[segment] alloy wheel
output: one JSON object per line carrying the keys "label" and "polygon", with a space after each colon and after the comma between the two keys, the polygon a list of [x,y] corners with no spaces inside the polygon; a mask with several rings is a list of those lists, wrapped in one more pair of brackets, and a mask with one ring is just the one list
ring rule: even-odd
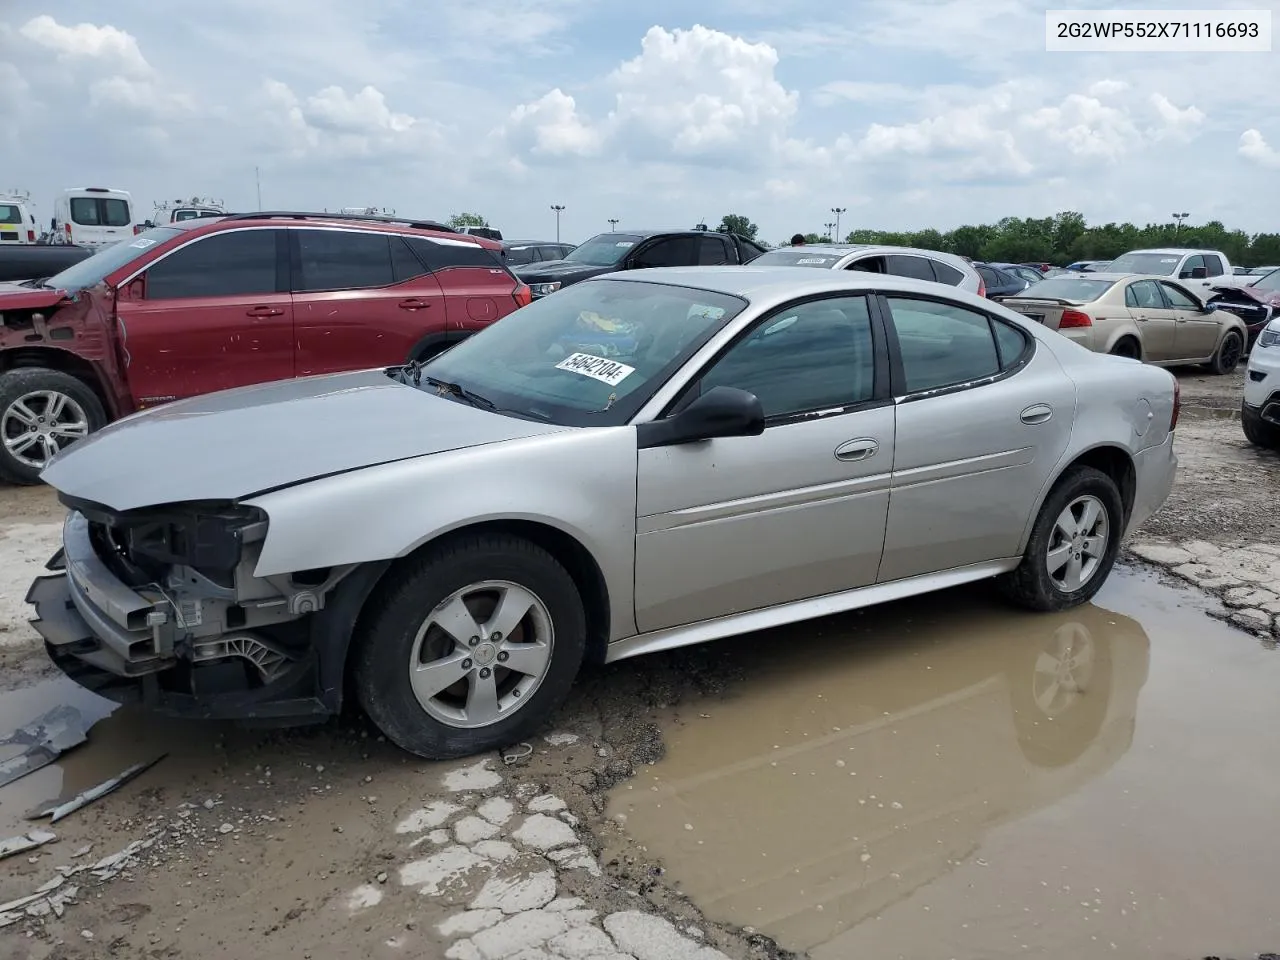
{"label": "alloy wheel", "polygon": [[1072,500],[1058,516],[1051,534],[1046,557],[1049,577],[1057,588],[1066,593],[1075,593],[1091,580],[1103,563],[1109,542],[1109,518],[1105,506],[1096,496],[1084,495]]}
{"label": "alloy wheel", "polygon": [[89,434],[89,419],[83,407],[74,399],[66,394],[53,390],[39,390],[22,395],[12,402],[0,417],[0,439],[10,456],[26,466],[41,470],[62,448]]}

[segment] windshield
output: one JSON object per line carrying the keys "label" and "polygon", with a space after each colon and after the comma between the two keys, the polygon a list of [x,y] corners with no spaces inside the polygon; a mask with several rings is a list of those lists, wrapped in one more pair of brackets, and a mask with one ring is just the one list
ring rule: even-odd
{"label": "windshield", "polygon": [[564,259],[568,261],[595,266],[610,266],[618,263],[641,241],[642,237],[633,235],[624,235],[611,233],[599,235],[588,240],[574,249]]}
{"label": "windshield", "polygon": [[170,227],[156,227],[141,233],[131,241],[117,243],[69,267],[45,281],[45,286],[75,292],[100,283],[109,274],[124,266],[140,255],[147,249],[184,232]]}
{"label": "windshield", "polygon": [[452,383],[492,401],[497,409],[540,420],[574,426],[612,426],[625,424],[687,357],[748,304],[739,298],[697,289],[625,280],[592,280],[573,285],[530,305],[476,333],[426,365],[421,388],[431,389],[424,376]]}
{"label": "windshield", "polygon": [[1275,269],[1254,282],[1250,285],[1253,289],[1267,291],[1275,291],[1280,290],[1280,269]]}
{"label": "windshield", "polygon": [[762,254],[751,261],[752,266],[801,266],[832,269],[837,262],[844,257],[844,253],[816,250],[800,247],[773,250]]}
{"label": "windshield", "polygon": [[1172,276],[1182,257],[1175,254],[1143,253],[1128,253],[1111,262],[1107,268],[1107,272],[1116,273]]}
{"label": "windshield", "polygon": [[1065,300],[1081,303],[1088,302],[1098,299],[1118,281],[1111,280],[1090,279],[1062,276],[1038,281],[1018,295],[1018,299],[1031,299],[1040,298],[1044,299]]}

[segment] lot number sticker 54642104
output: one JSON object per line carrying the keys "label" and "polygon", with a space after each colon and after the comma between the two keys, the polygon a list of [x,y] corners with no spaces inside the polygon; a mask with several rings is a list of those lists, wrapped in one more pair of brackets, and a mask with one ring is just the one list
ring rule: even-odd
{"label": "lot number sticker 54642104", "polygon": [[636,370],[634,367],[615,361],[576,351],[555,365],[557,369],[574,372],[600,381],[614,387]]}

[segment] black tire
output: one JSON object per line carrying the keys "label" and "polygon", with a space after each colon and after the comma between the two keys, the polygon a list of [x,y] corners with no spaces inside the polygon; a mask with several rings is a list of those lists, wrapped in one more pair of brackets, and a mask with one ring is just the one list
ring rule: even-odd
{"label": "black tire", "polygon": [[1280,450],[1280,429],[1262,420],[1258,413],[1246,405],[1242,403],[1241,419],[1243,432],[1246,438],[1252,445],[1270,450]]}
{"label": "black tire", "polygon": [[1136,359],[1141,359],[1141,352],[1140,347],[1137,341],[1131,337],[1124,337],[1115,344],[1110,351],[1111,355],[1131,358]]}
{"label": "black tire", "polygon": [[[1011,602],[1028,609],[1044,612],[1059,611],[1088,602],[1102,586],[1114,565],[1123,533],[1124,513],[1122,501],[1115,482],[1107,475],[1091,467],[1077,466],[1070,469],[1059,479],[1046,498],[1038,515],[1020,565],[1015,570],[996,578],[1001,591]],[[1059,587],[1051,578],[1047,554],[1057,518],[1075,499],[1087,495],[1098,499],[1107,514],[1108,538],[1101,561],[1091,576],[1078,589],[1069,592]]]}
{"label": "black tire", "polygon": [[1243,351],[1243,340],[1237,332],[1229,331],[1224,337],[1214,357],[1208,365],[1210,370],[1217,375],[1226,375],[1234,372],[1240,361]]}
{"label": "black tire", "polygon": [[[0,431],[12,430],[14,423],[7,415],[15,403],[31,393],[46,391],[62,395],[77,404],[84,413],[90,433],[102,428],[107,420],[103,405],[90,387],[76,377],[60,371],[36,367],[22,367],[0,374]],[[11,483],[29,485],[38,483],[42,466],[34,466],[18,458],[3,441],[6,437],[0,436],[0,478]],[[71,443],[63,443],[64,448]]]}
{"label": "black tire", "polygon": [[[451,539],[406,562],[370,599],[356,637],[352,666],[354,689],[361,706],[389,740],[410,753],[431,760],[464,757],[529,739],[564,701],[582,664],[586,642],[586,620],[583,603],[572,577],[550,553],[523,539],[504,535],[484,534]],[[420,704],[411,687],[408,667],[416,635],[428,615],[453,593],[471,584],[495,580],[511,581],[536,595],[548,610],[553,631],[551,659],[542,680],[529,697],[511,713],[488,726],[474,728],[455,727],[430,715]]]}

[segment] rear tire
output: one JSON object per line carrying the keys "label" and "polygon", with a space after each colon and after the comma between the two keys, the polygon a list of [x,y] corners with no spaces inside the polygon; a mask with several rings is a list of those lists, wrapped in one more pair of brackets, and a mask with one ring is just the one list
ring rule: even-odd
{"label": "rear tire", "polygon": [[40,474],[54,454],[105,425],[107,418],[101,403],[92,389],[76,377],[60,371],[36,367],[22,367],[0,374],[0,479],[16,484],[29,485],[38,483]]}
{"label": "rear tire", "polygon": [[1214,357],[1208,365],[1211,371],[1218,375],[1226,375],[1232,373],[1238,365],[1243,353],[1243,340],[1236,331],[1230,331],[1224,337]]}
{"label": "rear tire", "polygon": [[1126,357],[1134,359],[1141,359],[1141,351],[1138,342],[1131,337],[1125,337],[1116,343],[1110,351],[1111,355]]}
{"label": "rear tire", "polygon": [[1241,416],[1242,428],[1247,440],[1254,446],[1270,450],[1280,450],[1280,429],[1262,420],[1259,414],[1246,405],[1242,404]]}
{"label": "rear tire", "polygon": [[1062,610],[1088,602],[1102,586],[1114,565],[1123,533],[1124,511],[1118,487],[1109,476],[1091,467],[1077,466],[1067,471],[1053,487],[1041,508],[1019,567],[996,579],[1001,590],[1012,603],[1036,611],[1049,612]]}
{"label": "rear tire", "polygon": [[352,668],[356,695],[365,711],[386,737],[406,751],[427,759],[455,759],[529,739],[565,700],[582,662],[586,644],[586,620],[583,603],[572,577],[550,553],[527,541],[506,535],[483,534],[452,539],[411,560],[369,599],[370,616],[358,630]]}

